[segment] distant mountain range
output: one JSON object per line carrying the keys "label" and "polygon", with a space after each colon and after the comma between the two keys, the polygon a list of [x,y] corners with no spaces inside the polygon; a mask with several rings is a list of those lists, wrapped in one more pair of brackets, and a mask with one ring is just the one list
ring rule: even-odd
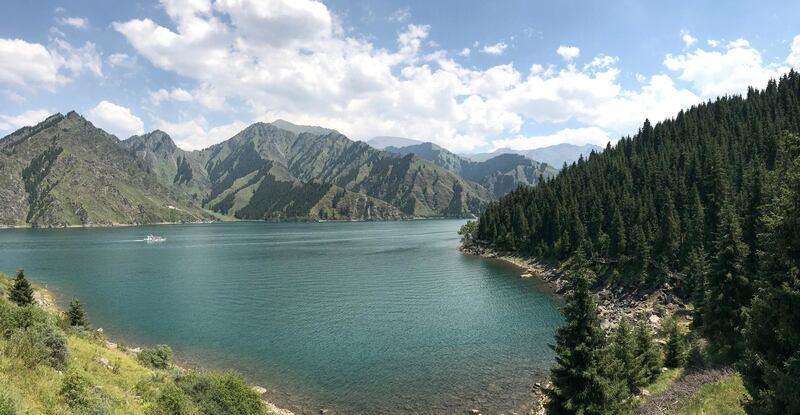
{"label": "distant mountain range", "polygon": [[331,129],[295,125],[284,121],[253,124],[228,140],[203,150],[185,151],[177,147],[167,133],[158,130],[122,141],[93,125],[75,112],[56,114],[35,126],[22,128],[0,140],[0,226],[30,226],[102,225],[211,220],[225,216],[247,219],[276,220],[371,220],[419,217],[464,217],[479,213],[492,198],[490,192],[480,185],[413,155],[403,156],[377,150],[364,143],[352,141]]}
{"label": "distant mountain range", "polygon": [[565,163],[570,164],[578,160],[580,156],[587,158],[592,151],[601,152],[604,148],[591,144],[587,144],[581,146],[565,143],[555,145],[529,150],[524,150],[520,151],[506,148],[496,150],[490,153],[464,154],[462,156],[475,161],[484,161],[502,154],[518,154],[543,163],[546,163],[560,170]]}
{"label": "distant mountain range", "polygon": [[[186,151],[178,148],[167,133],[159,130],[121,140],[96,127],[73,111],[66,115],[56,114],[33,127],[24,127],[0,140],[0,226],[51,226],[133,224],[213,220],[227,217],[264,220],[377,220],[422,217],[468,217],[480,213],[488,203],[522,185],[531,185],[557,174],[555,167],[518,154],[496,154],[479,161],[455,154],[434,144],[395,137],[376,137],[369,144],[353,141],[334,130],[322,127],[296,125],[284,120],[253,124],[226,141],[202,150]],[[386,144],[384,152],[373,147]]]}
{"label": "distant mountain range", "polygon": [[404,155],[413,154],[448,170],[468,180],[478,183],[490,191],[494,198],[498,198],[515,189],[520,185],[534,185],[542,178],[549,178],[554,176],[559,172],[551,166],[516,154],[502,154],[480,162],[471,160],[453,153],[433,143],[422,143],[403,147],[388,146],[384,150],[388,152]]}
{"label": "distant mountain range", "polygon": [[[483,162],[503,154],[514,154],[521,155],[540,163],[545,163],[556,169],[561,169],[565,163],[570,164],[578,160],[581,155],[586,159],[592,151],[601,152],[603,148],[594,144],[578,145],[564,143],[530,150],[515,150],[508,148],[499,149],[489,153],[459,154],[462,159],[467,159],[478,162]],[[373,147],[386,150],[393,149],[413,148],[420,152],[417,156],[433,161],[424,155],[425,149],[419,146],[423,144],[433,144],[419,140],[400,137],[384,136],[379,136],[366,141]]]}

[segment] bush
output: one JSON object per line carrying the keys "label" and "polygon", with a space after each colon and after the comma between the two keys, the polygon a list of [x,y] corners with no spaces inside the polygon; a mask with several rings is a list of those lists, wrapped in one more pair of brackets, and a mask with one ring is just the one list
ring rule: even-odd
{"label": "bush", "polygon": [[87,378],[79,372],[72,370],[67,373],[62,382],[62,386],[60,390],[60,394],[63,398],[65,402],[70,408],[77,409],[84,409],[89,408],[92,402],[91,396],[89,395],[91,384]]}
{"label": "bush", "polygon": [[260,398],[240,375],[234,372],[214,373],[206,373],[192,372],[176,381],[179,387],[189,395],[197,405],[201,413],[209,415],[224,414],[249,415],[264,415],[264,408]]}
{"label": "bush", "polygon": [[695,368],[703,368],[708,366],[710,362],[710,359],[707,348],[707,340],[697,337],[690,342],[690,344],[687,359],[687,366]]}
{"label": "bush", "polygon": [[45,324],[53,320],[45,311],[37,307],[31,306],[20,307],[4,299],[0,298],[0,334],[7,338],[11,337],[14,331],[27,328],[37,324]]}
{"label": "bush", "polygon": [[682,367],[686,363],[687,353],[687,349],[686,338],[674,318],[669,317],[664,320],[662,327],[664,336],[666,337],[666,347],[665,360],[664,362],[667,367],[674,368]]}
{"label": "bush", "polygon": [[168,383],[163,386],[155,402],[155,406],[147,413],[153,415],[192,415],[197,413],[191,401],[184,391],[173,384]]}
{"label": "bush", "polygon": [[0,415],[16,415],[16,406],[14,401],[8,393],[4,390],[0,388]]}
{"label": "bush", "polygon": [[147,367],[158,369],[166,369],[171,366],[173,353],[170,347],[166,345],[158,345],[152,348],[144,348],[138,355],[138,360]]}
{"label": "bush", "polygon": [[66,363],[68,356],[67,340],[64,332],[52,323],[40,323],[31,326],[25,329],[19,329],[13,333],[9,341],[11,353],[23,362],[28,367],[34,367],[40,363],[45,363],[53,367],[61,367]]}

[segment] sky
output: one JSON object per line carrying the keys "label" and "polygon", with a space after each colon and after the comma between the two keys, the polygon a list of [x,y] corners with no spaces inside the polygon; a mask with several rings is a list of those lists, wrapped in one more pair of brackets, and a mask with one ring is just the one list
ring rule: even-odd
{"label": "sky", "polygon": [[506,148],[521,150],[563,143],[604,145],[637,131],[646,117],[655,122],[675,115],[678,111],[722,95],[746,92],[748,86],[764,87],[768,81],[800,65],[800,6],[794,1],[490,1],[287,0],[21,1],[0,0],[0,136],[40,121],[52,113],[74,110],[121,139],[158,129],[168,132],[183,149],[199,149],[227,139],[254,122],[279,119],[333,128],[357,141],[387,135],[431,141],[462,154]]}

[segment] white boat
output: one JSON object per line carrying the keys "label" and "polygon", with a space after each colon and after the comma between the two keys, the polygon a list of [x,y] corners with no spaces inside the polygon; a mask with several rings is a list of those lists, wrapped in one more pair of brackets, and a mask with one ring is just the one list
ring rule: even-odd
{"label": "white boat", "polygon": [[158,242],[162,242],[166,240],[165,238],[157,235],[149,234],[151,235],[147,235],[144,239],[145,242],[151,243]]}

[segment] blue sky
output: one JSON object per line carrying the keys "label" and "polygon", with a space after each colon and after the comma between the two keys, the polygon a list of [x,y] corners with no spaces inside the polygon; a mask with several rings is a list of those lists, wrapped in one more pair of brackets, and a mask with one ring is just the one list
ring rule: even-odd
{"label": "blue sky", "polygon": [[562,142],[602,144],[635,131],[645,117],[660,121],[681,109],[722,94],[743,92],[748,85],[763,86],[767,80],[800,65],[800,7],[792,2],[719,2],[497,1],[422,1],[198,0],[165,0],[161,2],[41,1],[4,1],[0,15],[0,135],[39,121],[49,113],[76,110],[98,125],[121,138],[159,128],[171,134],[181,148],[201,148],[228,138],[252,122],[283,118],[293,122],[334,128],[356,140],[379,135],[394,135],[429,140],[459,152],[485,151],[501,147],[528,149]]}

